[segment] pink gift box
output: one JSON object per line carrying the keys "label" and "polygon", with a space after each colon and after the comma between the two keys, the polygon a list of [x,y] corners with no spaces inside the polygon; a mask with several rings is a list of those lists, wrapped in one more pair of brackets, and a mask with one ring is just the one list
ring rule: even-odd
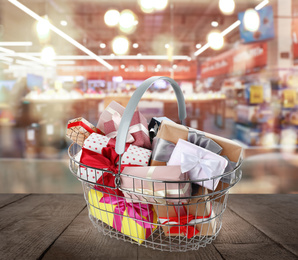
{"label": "pink gift box", "polygon": [[[100,129],[104,133],[105,133],[107,137],[112,138],[116,138],[120,122],[125,109],[125,108],[116,102],[112,101],[101,114],[96,128]],[[138,111],[135,111],[130,126],[126,142],[130,143],[134,145],[146,148],[151,150],[151,144],[149,136],[148,125],[146,118]]]}
{"label": "pink gift box", "polygon": [[[169,166],[177,165],[181,166],[181,171],[188,174],[190,180],[211,179],[209,180],[195,182],[198,184],[211,190],[215,190],[217,186],[222,174],[223,174],[228,162],[225,158],[210,151],[201,147],[184,140],[179,139],[175,147],[167,164]],[[210,178],[217,176],[217,178],[212,179]]]}
{"label": "pink gift box", "polygon": [[[147,149],[139,147],[132,145],[128,145],[126,150],[121,159],[121,164],[126,165],[134,165],[147,166],[151,155],[151,151]],[[84,143],[83,148],[94,152],[100,154],[101,154],[103,148],[109,146],[115,146],[115,140],[99,134],[93,133],[86,139]],[[83,179],[96,183],[96,182],[102,175],[104,171],[87,168],[81,166],[78,171],[78,176]],[[76,157],[76,161],[80,161],[81,155],[81,151]],[[106,167],[102,169],[107,169]]]}
{"label": "pink gift box", "polygon": [[[188,181],[188,177],[187,174],[182,174],[181,171],[180,166],[151,166],[149,167],[126,167],[123,171],[120,177],[121,179],[121,189],[125,197],[140,200],[154,202],[163,202],[164,204],[165,199],[163,198],[167,197],[167,201],[176,202],[180,201],[185,203],[189,200],[184,197],[190,197],[191,193],[191,184],[187,182],[183,183],[179,183],[179,181]],[[138,177],[146,179],[144,180],[138,179],[132,177]],[[173,183],[167,182],[166,181],[173,181]],[[169,199],[169,197],[174,197],[173,199]],[[157,182],[159,181],[164,181],[166,182]],[[175,199],[174,198],[181,198],[179,199]]]}

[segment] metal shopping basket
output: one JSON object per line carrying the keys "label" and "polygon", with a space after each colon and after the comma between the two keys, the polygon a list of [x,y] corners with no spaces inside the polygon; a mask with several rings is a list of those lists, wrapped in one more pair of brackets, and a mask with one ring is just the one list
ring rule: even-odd
{"label": "metal shopping basket", "polygon": [[[88,208],[90,220],[98,231],[113,238],[119,239],[147,247],[164,251],[181,251],[196,250],[212,242],[217,236],[222,226],[222,217],[226,208],[229,190],[241,179],[242,173],[240,168],[241,164],[241,158],[232,170],[221,175],[208,179],[175,181],[159,180],[137,177],[121,172],[121,157],[125,150],[125,140],[132,117],[138,102],[144,93],[155,81],[160,79],[168,81],[174,89],[177,98],[179,117],[182,122],[185,118],[186,114],[184,98],[180,88],[174,80],[166,77],[152,77],[143,82],[131,98],[123,114],[116,140],[115,148],[119,158],[119,167],[116,173],[111,171],[96,168],[80,163],[78,158],[82,147],[74,142],[69,146],[70,170],[82,183],[85,198]],[[174,184],[180,192],[186,186],[192,186],[192,194],[184,195],[170,195],[169,190]],[[123,178],[129,179],[133,184],[131,189],[126,189],[122,184]],[[204,182],[213,182],[213,189],[204,188]],[[97,184],[95,176],[101,176],[102,182]],[[152,187],[150,192],[143,187]],[[92,176],[87,173],[95,172]],[[158,184],[159,190],[154,189]],[[161,192],[160,186],[164,187]]]}

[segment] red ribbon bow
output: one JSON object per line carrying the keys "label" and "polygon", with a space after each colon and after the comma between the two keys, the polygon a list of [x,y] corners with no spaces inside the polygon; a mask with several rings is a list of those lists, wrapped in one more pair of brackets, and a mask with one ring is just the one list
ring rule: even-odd
{"label": "red ribbon bow", "polygon": [[180,218],[176,217],[170,217],[167,222],[163,223],[165,224],[168,222],[176,222],[177,224],[182,226],[174,226],[166,233],[178,233],[178,234],[182,233],[187,236],[188,239],[192,238],[194,236],[200,232],[195,228],[195,224],[192,226],[185,226],[192,220],[196,218],[193,215],[189,214],[190,215],[180,216]]}

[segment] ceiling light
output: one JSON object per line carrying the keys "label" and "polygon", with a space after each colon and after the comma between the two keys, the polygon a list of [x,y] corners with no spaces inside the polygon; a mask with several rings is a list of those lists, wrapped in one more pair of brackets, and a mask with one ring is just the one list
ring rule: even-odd
{"label": "ceiling light", "polygon": [[[94,53],[78,42],[62,31],[50,23],[49,24],[50,29],[66,40],[79,49],[106,67],[111,70],[113,69],[113,66],[112,66]],[[18,1],[16,0],[8,0],[9,2],[13,4],[20,9],[38,21],[45,21],[45,20],[30,9],[25,6]]]}
{"label": "ceiling light", "polygon": [[44,40],[48,38],[49,36],[50,28],[49,24],[51,23],[46,19],[48,18],[42,18],[44,19],[40,20],[36,23],[36,28],[37,34],[39,39]]}
{"label": "ceiling light", "polygon": [[154,71],[157,72],[160,70],[157,68],[155,68]]}
{"label": "ceiling light", "polygon": [[165,43],[165,48],[168,49],[170,45],[167,43],[166,45]]}
{"label": "ceiling light", "polygon": [[52,46],[48,46],[44,48],[43,49],[41,52],[41,59],[46,62],[53,61],[56,55],[54,48]]}
{"label": "ceiling light", "polygon": [[157,64],[156,68],[159,69],[161,68],[161,65],[159,64]]}
{"label": "ceiling light", "polygon": [[161,10],[165,9],[168,3],[168,0],[155,0],[154,2],[153,0],[153,5],[156,10]]}
{"label": "ceiling light", "polygon": [[109,10],[105,13],[104,18],[105,24],[108,26],[116,26],[118,24],[120,17],[120,13],[116,10],[110,9],[112,10]]}
{"label": "ceiling light", "polygon": [[216,32],[212,32],[208,34],[207,39],[208,37],[208,42],[211,48],[215,50],[218,50],[222,48],[224,43],[224,40],[222,35],[220,34],[222,33]]}
{"label": "ceiling light", "polygon": [[125,65],[123,64],[119,67],[122,69],[126,68],[125,67]]}
{"label": "ceiling light", "polygon": [[175,64],[171,67],[174,69],[177,69],[178,66]]}
{"label": "ceiling light", "polygon": [[68,23],[66,22],[68,21],[62,20],[61,19],[60,24],[63,26],[67,26]]}
{"label": "ceiling light", "polygon": [[152,0],[139,0],[139,3],[142,11],[146,13],[152,13],[154,10],[154,4]]}
{"label": "ceiling light", "polygon": [[99,47],[100,45],[100,48],[104,49],[106,46],[106,44],[104,43],[100,43]]}
{"label": "ceiling light", "polygon": [[219,23],[216,21],[212,21],[211,24],[212,27],[218,27]]}
{"label": "ceiling light", "polygon": [[114,39],[112,43],[113,52],[118,55],[121,55],[127,53],[129,48],[129,42],[127,38],[120,36],[119,36],[115,38]]}
{"label": "ceiling light", "polygon": [[256,9],[257,11],[261,9],[269,3],[269,0],[265,0],[263,1],[255,7],[255,11]]}
{"label": "ceiling light", "polygon": [[229,15],[233,13],[235,8],[235,4],[234,0],[219,0],[219,7],[222,13],[226,15]]}
{"label": "ceiling light", "polygon": [[32,42],[0,42],[0,46],[32,46]]}
{"label": "ceiling light", "polygon": [[240,20],[238,20],[235,22],[223,31],[221,33],[222,36],[225,36],[230,32],[236,28],[241,24]]}
{"label": "ceiling light", "polygon": [[6,61],[11,63],[12,62],[15,60],[13,58],[5,57],[1,57],[0,55],[0,60]]}
{"label": "ceiling light", "polygon": [[142,54],[140,53],[138,53],[137,56],[138,57],[142,56]]}
{"label": "ceiling light", "polygon": [[191,61],[191,57],[189,57],[188,56],[187,61]]}
{"label": "ceiling light", "polygon": [[260,17],[257,11],[256,10],[251,8],[252,9],[247,9],[244,14],[243,21],[244,28],[248,31],[252,32],[256,32],[259,29],[260,25]]}
{"label": "ceiling light", "polygon": [[133,48],[138,48],[139,46],[139,44],[138,43],[134,43],[133,46]]}
{"label": "ceiling light", "polygon": [[198,49],[202,47],[202,45],[200,44],[196,44],[196,48]]}
{"label": "ceiling light", "polygon": [[3,52],[9,54],[13,54],[16,52],[12,50],[6,48],[0,47],[0,52]]}
{"label": "ceiling light", "polygon": [[128,29],[134,26],[135,21],[135,17],[134,13],[130,10],[126,9],[121,12],[119,22],[120,26],[120,30],[122,26],[122,28]]}
{"label": "ceiling light", "polygon": [[115,54],[113,53],[110,54],[111,57],[115,57]]}

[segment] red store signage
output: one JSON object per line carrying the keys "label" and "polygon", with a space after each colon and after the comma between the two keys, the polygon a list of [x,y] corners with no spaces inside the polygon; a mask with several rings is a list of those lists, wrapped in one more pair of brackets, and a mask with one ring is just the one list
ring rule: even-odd
{"label": "red store signage", "polygon": [[263,67],[267,65],[267,45],[266,41],[261,43],[256,43],[245,45],[240,45],[240,47],[236,49],[230,50],[215,57],[202,64],[201,69],[201,78],[205,78],[237,72],[241,71],[245,73],[247,71],[257,67]]}

